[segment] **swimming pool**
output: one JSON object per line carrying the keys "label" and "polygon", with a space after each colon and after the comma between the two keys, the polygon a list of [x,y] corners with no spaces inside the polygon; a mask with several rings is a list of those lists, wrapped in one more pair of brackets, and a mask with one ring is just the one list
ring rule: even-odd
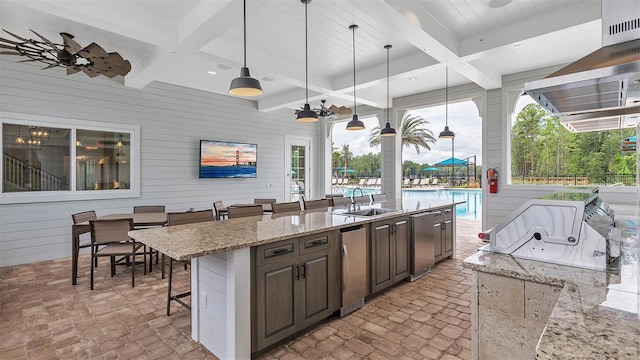
{"label": "swimming pool", "polygon": [[[481,220],[482,198],[482,193],[480,189],[402,189],[402,193],[403,199],[430,200],[435,200],[451,202],[460,201],[465,201],[465,203],[456,206],[456,216],[460,218]],[[362,188],[363,194],[379,194],[381,191],[375,188]],[[346,196],[351,196],[353,192],[353,188],[343,188],[346,192]]]}

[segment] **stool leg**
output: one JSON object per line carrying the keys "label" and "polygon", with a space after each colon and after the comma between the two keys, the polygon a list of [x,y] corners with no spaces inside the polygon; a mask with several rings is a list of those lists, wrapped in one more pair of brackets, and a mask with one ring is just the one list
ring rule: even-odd
{"label": "stool leg", "polygon": [[167,306],[167,316],[170,316],[170,308],[171,298],[172,278],[172,272],[173,258],[169,257],[169,272],[168,287]]}

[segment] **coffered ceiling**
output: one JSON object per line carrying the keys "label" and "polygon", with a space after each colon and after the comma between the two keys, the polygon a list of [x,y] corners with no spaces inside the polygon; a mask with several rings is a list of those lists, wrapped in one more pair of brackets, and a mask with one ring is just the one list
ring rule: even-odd
{"label": "coffered ceiling", "polygon": [[[391,44],[391,77],[390,90],[392,98],[443,88],[445,84],[445,67],[449,66],[449,86],[473,82],[486,89],[500,88],[503,75],[574,61],[601,46],[601,2],[597,0],[313,0],[308,6],[309,46],[309,85],[311,106],[318,106],[321,99],[327,99],[327,104],[351,106],[353,102],[353,68],[351,23],[360,26],[355,34],[357,98],[358,103],[380,108],[386,107],[386,44]],[[56,42],[61,42],[60,32],[71,33],[82,46],[94,41],[110,52],[116,51],[132,63],[132,71],[121,80],[126,87],[143,88],[155,80],[226,95],[231,80],[238,76],[243,59],[243,35],[242,0],[102,0],[64,1],[1,0],[1,27],[21,36],[33,38],[29,28]],[[284,108],[296,109],[304,104],[305,74],[304,5],[298,0],[247,0],[247,63],[252,76],[260,80],[265,93],[254,98],[260,111],[271,111]],[[2,56],[3,60],[16,61],[16,56]],[[65,71],[58,68],[43,71]],[[70,76],[87,76],[79,73]]]}

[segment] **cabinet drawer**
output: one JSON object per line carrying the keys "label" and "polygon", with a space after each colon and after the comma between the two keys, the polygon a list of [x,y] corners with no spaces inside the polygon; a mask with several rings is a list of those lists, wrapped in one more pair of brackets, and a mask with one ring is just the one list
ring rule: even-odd
{"label": "cabinet drawer", "polygon": [[270,263],[274,261],[287,261],[296,258],[298,255],[298,238],[292,239],[269,244],[261,245],[257,247],[256,256],[256,265],[260,265]]}
{"label": "cabinet drawer", "polygon": [[322,234],[314,235],[307,236],[300,238],[300,254],[304,254],[320,250],[324,250],[330,248],[330,239],[327,233]]}

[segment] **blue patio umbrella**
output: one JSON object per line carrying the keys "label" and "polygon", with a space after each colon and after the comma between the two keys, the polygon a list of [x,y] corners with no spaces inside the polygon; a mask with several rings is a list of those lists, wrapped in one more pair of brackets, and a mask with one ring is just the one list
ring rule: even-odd
{"label": "blue patio umbrella", "polygon": [[456,158],[449,158],[444,160],[443,160],[433,165],[433,166],[437,167],[456,166],[465,166],[469,163],[465,160],[460,159]]}

